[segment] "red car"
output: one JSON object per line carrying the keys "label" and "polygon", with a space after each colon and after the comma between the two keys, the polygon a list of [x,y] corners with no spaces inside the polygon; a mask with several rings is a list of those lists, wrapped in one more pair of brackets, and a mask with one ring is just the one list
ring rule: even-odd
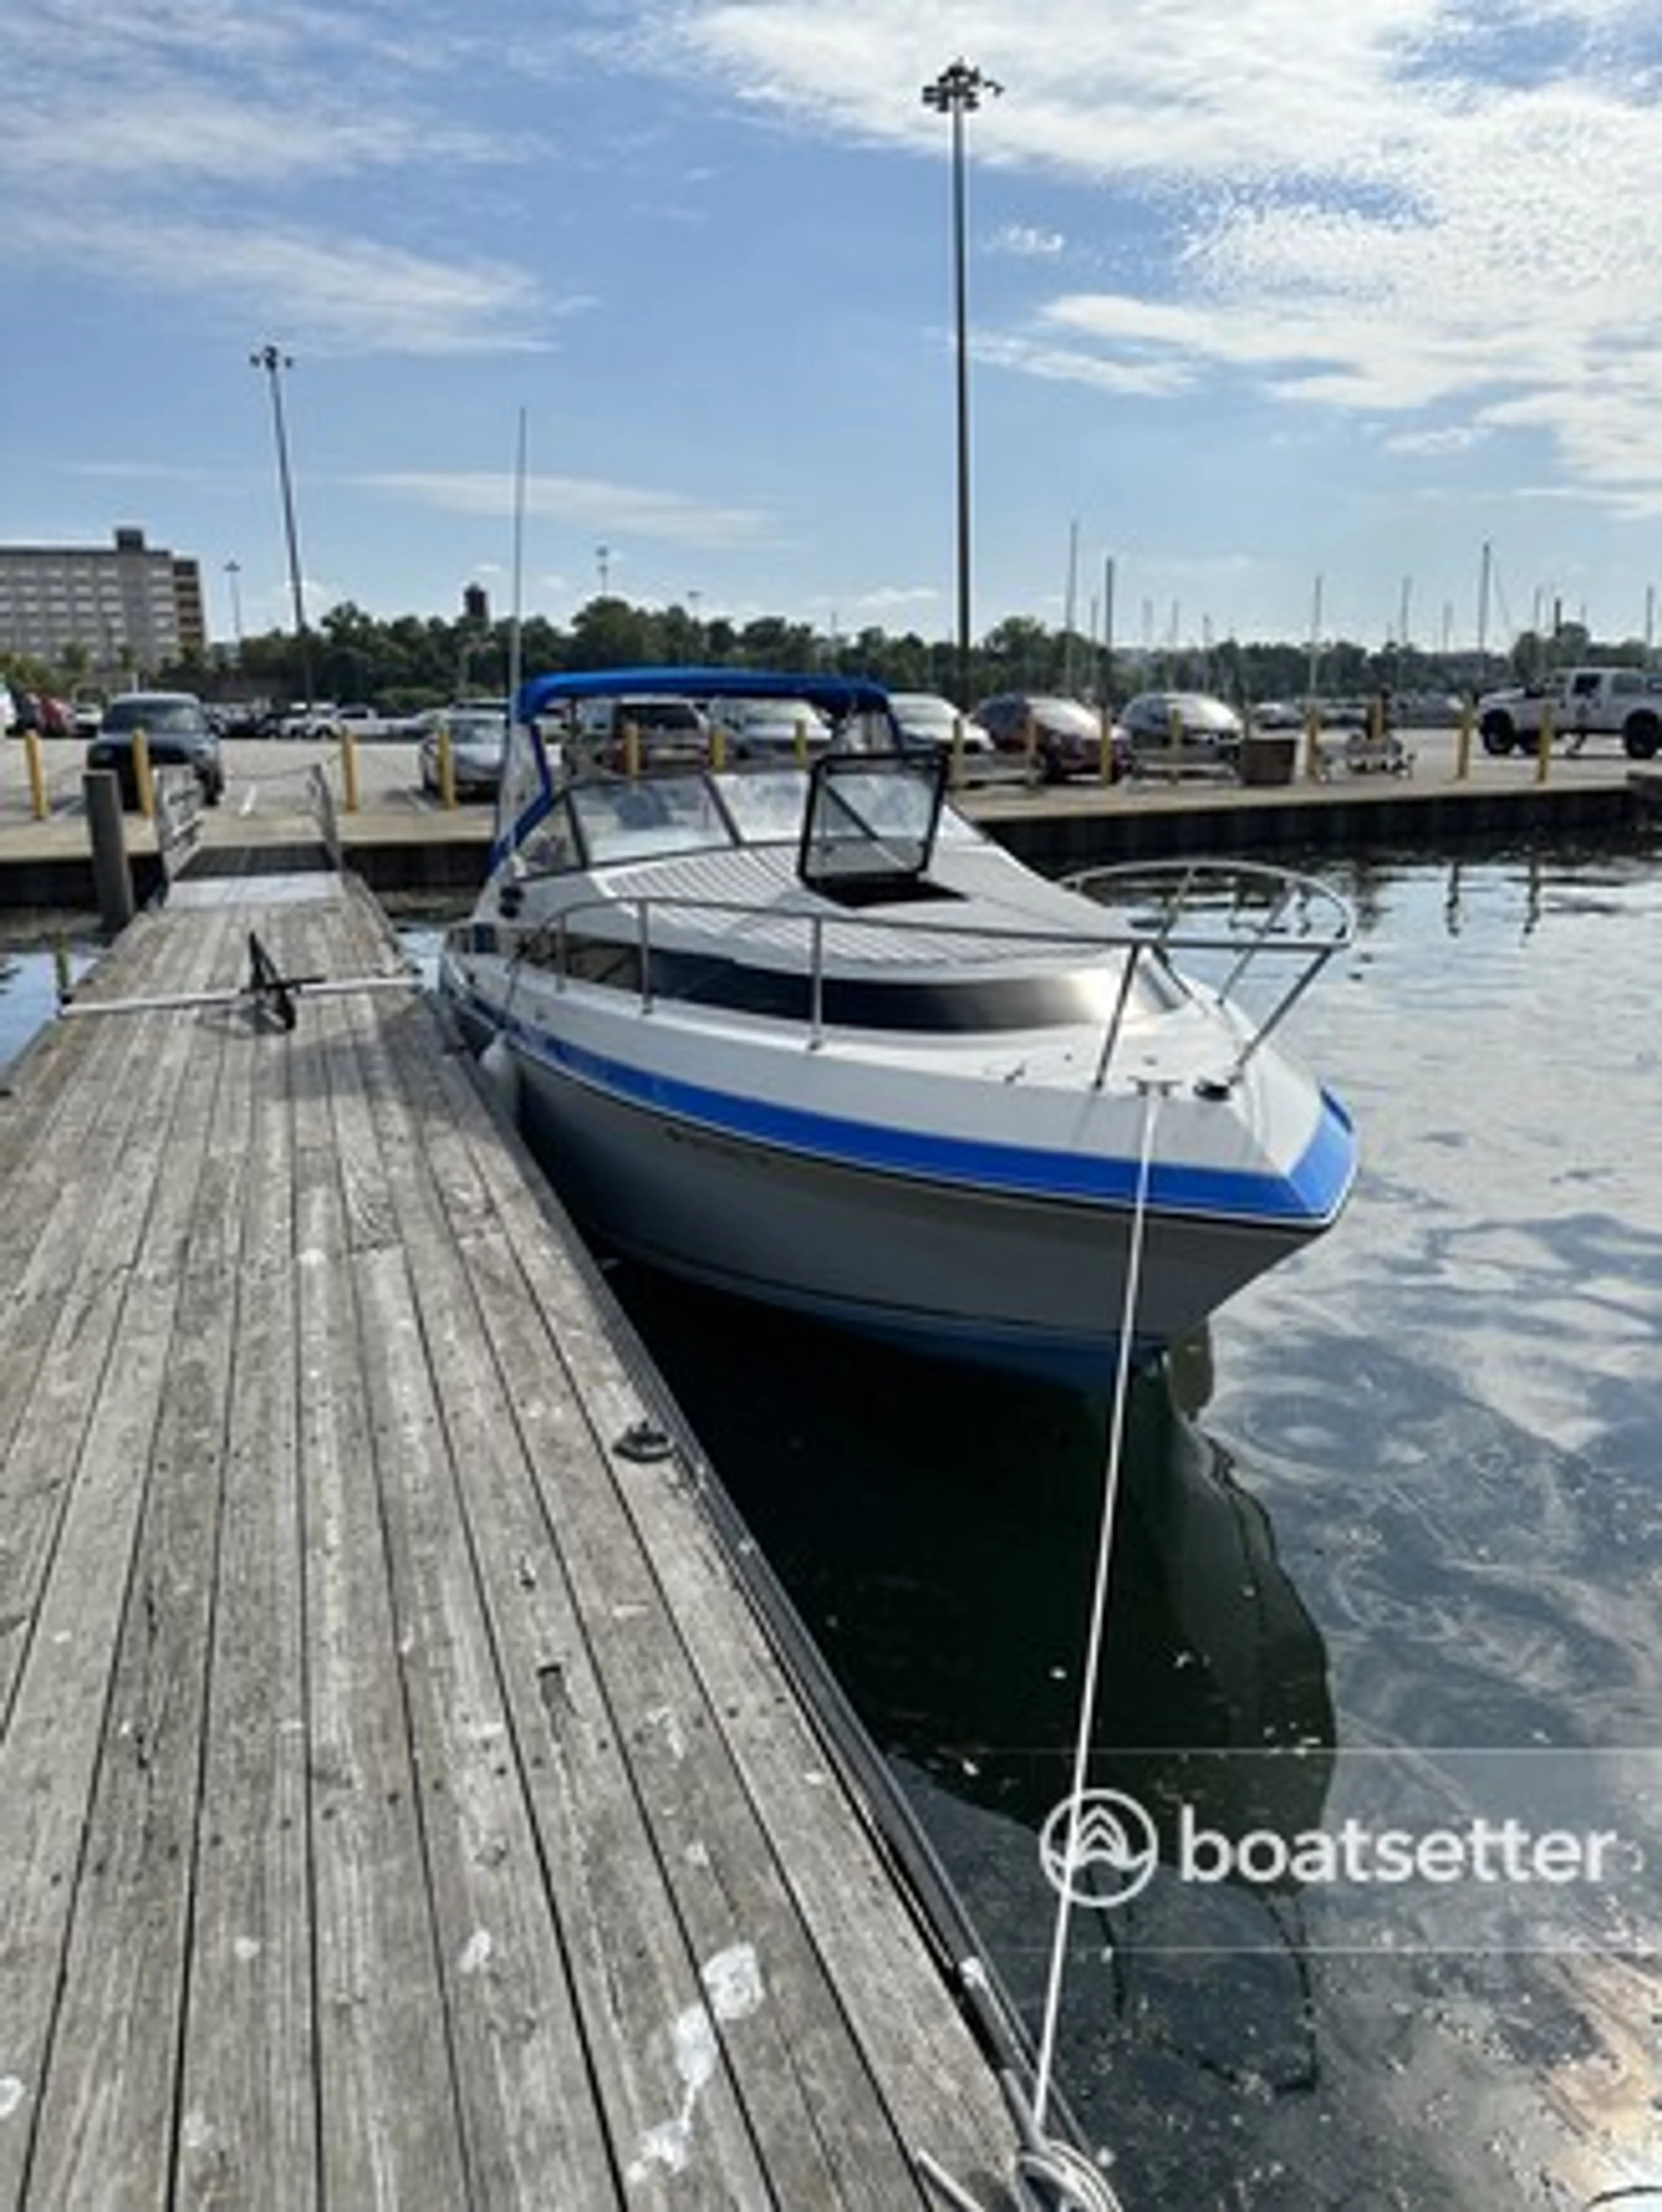
{"label": "red car", "polygon": [[[1032,720],[1034,757],[1046,782],[1059,782],[1072,775],[1100,775],[1102,768],[1103,720],[1096,710],[1066,696],[1014,691],[995,695],[976,708],[974,720],[989,732],[1001,752],[1025,753]],[[1109,777],[1117,781],[1129,770],[1129,745],[1117,726],[1111,724]]]}

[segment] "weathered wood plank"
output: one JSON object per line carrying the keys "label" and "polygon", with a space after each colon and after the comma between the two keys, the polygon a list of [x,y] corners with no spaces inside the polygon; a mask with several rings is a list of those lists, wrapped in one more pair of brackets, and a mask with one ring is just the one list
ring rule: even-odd
{"label": "weathered wood plank", "polygon": [[307,1829],[307,1656],[302,1586],[289,1040],[246,1033],[228,1051],[250,1092],[235,1294],[235,1319],[203,1760],[178,2130],[178,2202],[250,2212],[304,2212],[318,2202],[319,2159]]}
{"label": "weathered wood plank", "polygon": [[220,1091],[223,1036],[198,1041],[180,1078],[137,1285],[144,1304],[176,1285],[153,1434],[131,1476],[142,1496],[58,2008],[31,2191],[43,2203],[165,2204],[171,2193],[172,2144],[154,2115],[173,2112],[198,1796],[203,1711],[217,1547],[219,1475],[234,1317],[235,1231],[244,1152],[243,1128]]}
{"label": "weathered wood plank", "polygon": [[[0,1367],[0,1722],[3,1717],[24,1654],[26,1629],[49,1564],[70,1492],[75,1437],[84,1430],[107,1360],[133,1269],[154,1257],[149,1249],[169,1231],[155,1213],[153,1188],[180,1110],[180,1078],[194,1051],[188,1030],[136,1021],[115,1024],[136,1048],[111,1066],[96,1061],[92,1073],[100,1081],[70,1131],[51,1130],[40,1152],[5,1181],[0,1224],[31,1224],[35,1241],[10,1248],[14,1275],[5,1308],[9,1357]],[[125,1079],[115,1089],[104,1085],[117,1073]]]}
{"label": "weathered wood plank", "polygon": [[[120,1287],[94,1296],[113,1322],[103,1364],[86,1378],[96,1395],[82,1434],[63,1440],[73,1455],[48,1578],[40,1594],[0,1746],[0,1860],[9,1877],[0,1894],[0,2077],[14,2081],[12,2119],[0,2130],[0,2198],[34,2167],[45,2168],[37,2202],[76,2203],[74,2183],[90,2179],[77,2161],[100,2137],[101,2102],[113,2086],[88,2075],[87,2057],[58,2027],[59,1977],[65,1974],[64,2019],[73,2025],[76,1961],[87,1960],[82,1913],[95,1924],[104,1842],[120,1846],[87,1808],[128,1779],[145,1798],[144,1766],[166,1716],[139,1705],[137,1735],[103,1732],[113,1710],[117,1730],[133,1716],[117,1700],[113,1676],[122,1646],[147,1651],[143,1585],[132,1607],[134,1540],[148,1506],[149,1474],[167,1383],[182,1277],[176,1259],[188,1236],[197,1193],[192,1177],[158,1161],[139,1198],[123,1194],[111,1267],[94,1268],[94,1281]],[[157,1066],[168,1068],[173,1053],[164,1040]],[[155,1120],[165,1134],[171,1116],[160,1111]]]}
{"label": "weathered wood plank", "polygon": [[466,2177],[421,1831],[420,1780],[411,1762],[399,1638],[374,1467],[364,1365],[374,1352],[361,1335],[349,1255],[347,1208],[337,1169],[332,1087],[348,1079],[338,1002],[314,1001],[295,1057],[296,1224],[305,1608],[307,1629],[310,1798],[322,2186],[325,2201],[368,2208],[466,2203]]}

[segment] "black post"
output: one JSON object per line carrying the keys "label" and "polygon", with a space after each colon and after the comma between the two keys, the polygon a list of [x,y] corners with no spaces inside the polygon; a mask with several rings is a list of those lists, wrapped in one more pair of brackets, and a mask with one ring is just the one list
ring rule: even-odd
{"label": "black post", "polygon": [[89,834],[95,895],[102,928],[108,938],[117,936],[134,917],[135,902],[126,852],[119,779],[114,771],[96,769],[82,773],[83,799]]}

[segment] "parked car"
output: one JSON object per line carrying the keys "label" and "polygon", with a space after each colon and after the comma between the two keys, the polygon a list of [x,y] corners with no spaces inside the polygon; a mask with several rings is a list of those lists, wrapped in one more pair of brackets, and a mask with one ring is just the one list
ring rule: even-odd
{"label": "parked car", "polygon": [[904,744],[942,750],[951,749],[961,724],[963,751],[986,754],[995,750],[992,736],[977,718],[964,713],[946,697],[929,693],[897,691],[890,693],[890,705]]}
{"label": "parked car", "polygon": [[1241,718],[1227,702],[1204,692],[1156,690],[1139,694],[1128,702],[1120,715],[1138,769],[1190,766],[1233,773],[1238,769],[1244,732]]}
{"label": "parked car", "polygon": [[830,724],[818,708],[804,700],[783,697],[774,699],[728,699],[721,702],[718,721],[726,737],[728,757],[736,762],[795,761],[800,740],[805,757],[813,758],[830,746],[833,734]]}
{"label": "parked car", "polygon": [[135,732],[144,732],[151,768],[185,766],[195,774],[205,803],[216,805],[224,793],[225,776],[219,740],[200,699],[192,693],[157,691],[125,694],[107,702],[98,734],[88,743],[85,764],[90,769],[113,769],[119,780],[124,805],[132,808],[138,799],[133,745]]}
{"label": "parked car", "polygon": [[333,702],[295,702],[282,713],[275,734],[285,739],[315,738],[332,735],[339,709]]}
{"label": "parked car", "polygon": [[329,727],[332,734],[338,736],[349,733],[363,741],[418,740],[424,733],[425,723],[417,715],[390,714],[362,702],[338,706],[332,711]]}
{"label": "parked car", "polygon": [[508,726],[506,708],[459,708],[434,710],[420,718],[423,730],[419,748],[419,772],[423,788],[429,796],[441,796],[441,733],[448,733],[453,787],[458,799],[494,799],[499,788],[505,753]]}
{"label": "parked car", "polygon": [[1262,731],[1276,731],[1303,730],[1306,716],[1306,709],[1296,701],[1271,701],[1259,702],[1250,709],[1250,716],[1253,726]]}
{"label": "parked car", "polygon": [[[1031,720],[1034,757],[1046,782],[1059,782],[1072,775],[1102,774],[1103,723],[1097,711],[1070,697],[1011,690],[992,696],[976,707],[974,719],[989,733],[996,750],[1006,753],[1026,754]],[[1129,765],[1129,754],[1117,735],[1117,726],[1110,725],[1110,779],[1117,781]]]}
{"label": "parked car", "polygon": [[642,695],[590,698],[579,702],[570,737],[578,747],[589,752],[600,765],[621,770],[628,765],[629,733],[634,731],[642,767],[704,766],[710,755],[710,725],[707,714],[691,701],[679,696]]}

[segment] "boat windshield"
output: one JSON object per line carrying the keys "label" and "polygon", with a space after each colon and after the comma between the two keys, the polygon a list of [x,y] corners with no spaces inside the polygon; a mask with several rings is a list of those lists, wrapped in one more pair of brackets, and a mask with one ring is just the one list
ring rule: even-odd
{"label": "boat windshield", "polygon": [[934,773],[896,775],[897,759],[855,756],[838,763],[833,785],[816,782],[809,770],[793,764],[659,773],[634,779],[604,775],[571,779],[551,821],[562,821],[568,805],[577,830],[577,849],[568,836],[553,850],[549,822],[521,850],[539,872],[554,872],[575,866],[611,866],[680,854],[768,845],[801,847],[806,829],[813,863],[808,879],[913,876],[925,865],[934,830],[973,841],[979,834],[946,811],[935,815]]}
{"label": "boat windshield", "polygon": [[709,777],[693,771],[636,779],[611,778],[572,783],[569,796],[590,865],[611,865],[684,852],[733,847],[738,841],[731,821],[718,802]]}
{"label": "boat windshield", "polygon": [[805,884],[835,894],[861,885],[883,886],[921,880],[927,869],[941,810],[946,756],[934,756],[924,761],[903,754],[855,755],[825,757],[815,770],[809,811],[803,825],[798,871]]}

